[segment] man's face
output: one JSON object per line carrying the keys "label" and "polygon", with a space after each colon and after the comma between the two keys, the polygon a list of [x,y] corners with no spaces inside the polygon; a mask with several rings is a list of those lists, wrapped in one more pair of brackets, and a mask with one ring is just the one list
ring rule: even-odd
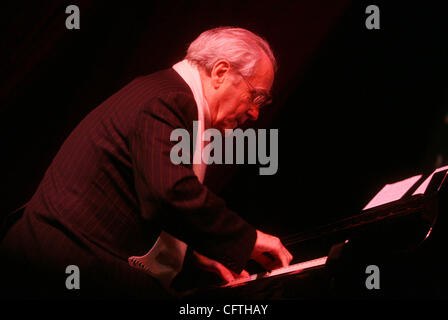
{"label": "man's face", "polygon": [[257,120],[260,107],[252,101],[252,95],[253,89],[255,89],[269,93],[273,83],[274,77],[274,73],[272,65],[268,58],[264,56],[256,67],[254,74],[250,77],[243,78],[239,73],[231,71],[223,84],[215,110],[214,115],[212,115],[212,126],[222,132],[226,129],[233,129],[240,126],[248,120]]}

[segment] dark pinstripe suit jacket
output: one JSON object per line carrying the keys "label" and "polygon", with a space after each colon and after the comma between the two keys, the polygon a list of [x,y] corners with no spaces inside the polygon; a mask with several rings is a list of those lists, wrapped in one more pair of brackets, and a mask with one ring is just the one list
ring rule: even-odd
{"label": "dark pinstripe suit jacket", "polygon": [[127,264],[128,256],[146,254],[162,229],[182,240],[199,252],[222,263],[238,273],[247,263],[256,238],[255,229],[226,207],[224,202],[198,181],[190,165],[173,165],[170,160],[170,151],[173,144],[170,140],[171,131],[176,128],[186,128],[191,134],[193,121],[197,119],[197,108],[191,91],[182,78],[172,68],[136,79],[97,107],[81,122],[64,143],[54,159],[22,217],[7,234],[3,246],[9,252],[41,268],[53,268],[55,272],[66,265],[75,264],[87,270],[100,266],[101,272],[112,272],[123,280],[133,271]]}

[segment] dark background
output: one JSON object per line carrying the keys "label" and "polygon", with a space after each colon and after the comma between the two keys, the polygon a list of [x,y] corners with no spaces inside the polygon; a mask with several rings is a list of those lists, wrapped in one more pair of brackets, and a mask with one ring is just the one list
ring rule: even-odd
{"label": "dark background", "polygon": [[[283,236],[358,213],[384,184],[432,170],[448,162],[447,133],[448,93],[447,60],[448,54],[446,14],[439,2],[377,1],[336,0],[283,2],[272,1],[198,1],[122,2],[118,4],[107,1],[52,1],[42,2],[16,1],[2,4],[0,115],[0,134],[2,145],[1,214],[6,214],[27,201],[32,195],[50,162],[69,133],[95,107],[135,77],[169,67],[183,58],[189,43],[207,28],[229,25],[247,28],[263,36],[270,42],[279,62],[279,68],[273,90],[275,99],[273,105],[262,113],[258,122],[246,127],[279,128],[279,170],[275,176],[258,176],[258,166],[209,166],[207,184],[226,199],[229,206],[263,231]],[[65,8],[70,4],[78,5],[81,12],[81,30],[65,29]],[[371,4],[380,6],[381,30],[367,30],[365,8]]]}

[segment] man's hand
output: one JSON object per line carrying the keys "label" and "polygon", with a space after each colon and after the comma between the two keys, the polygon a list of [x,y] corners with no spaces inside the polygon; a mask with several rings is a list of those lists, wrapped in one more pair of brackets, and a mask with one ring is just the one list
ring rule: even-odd
{"label": "man's hand", "polygon": [[199,268],[216,274],[225,281],[229,282],[238,278],[247,277],[249,276],[248,272],[244,270],[239,274],[237,274],[229,269],[219,262],[206,257],[200,254],[193,250],[193,254],[195,258]]}
{"label": "man's hand", "polygon": [[260,264],[265,268],[270,271],[277,268],[288,266],[292,260],[293,256],[291,254],[282,244],[279,238],[269,235],[257,230],[257,237],[254,248],[251,255],[251,258]]}

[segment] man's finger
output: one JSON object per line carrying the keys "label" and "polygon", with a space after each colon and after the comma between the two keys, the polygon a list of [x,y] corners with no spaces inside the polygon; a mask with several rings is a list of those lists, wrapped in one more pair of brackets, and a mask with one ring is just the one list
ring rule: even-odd
{"label": "man's finger", "polygon": [[291,262],[293,258],[292,254],[284,247],[281,249],[283,249],[283,253],[285,254],[288,264],[288,266]]}
{"label": "man's finger", "polygon": [[[254,248],[251,255],[251,258],[258,262],[266,268],[269,269],[288,266],[292,260],[292,256],[289,252],[283,245],[278,237],[273,236],[269,235],[257,230],[257,237]],[[267,254],[272,258],[270,262],[267,258],[262,256]]]}
{"label": "man's finger", "polygon": [[241,278],[249,277],[250,275],[246,270],[242,270],[242,271],[239,276]]}
{"label": "man's finger", "polygon": [[269,253],[275,260],[276,263],[279,264],[280,267],[284,267],[289,265],[289,261],[286,252],[282,249],[284,248],[273,248]]}
{"label": "man's finger", "polygon": [[213,265],[215,272],[224,280],[228,282],[235,280],[235,277],[230,270],[225,267],[221,264],[219,263],[217,263]]}

